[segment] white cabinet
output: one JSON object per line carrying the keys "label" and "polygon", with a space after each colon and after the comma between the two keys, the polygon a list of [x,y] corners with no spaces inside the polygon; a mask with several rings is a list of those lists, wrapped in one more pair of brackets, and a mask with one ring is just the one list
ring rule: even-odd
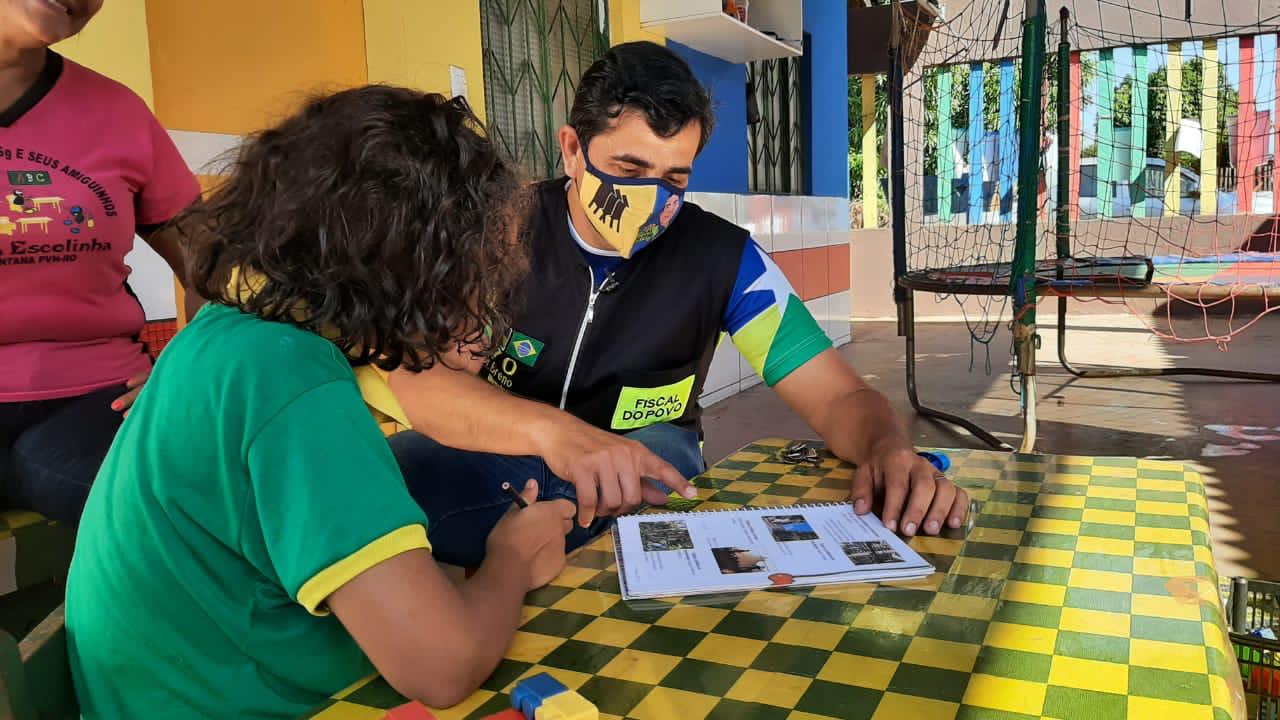
{"label": "white cabinet", "polygon": [[765,59],[801,56],[803,41],[803,0],[747,0],[747,23],[723,12],[721,0],[640,0],[641,27],[661,29],[667,38],[702,52],[736,64]]}

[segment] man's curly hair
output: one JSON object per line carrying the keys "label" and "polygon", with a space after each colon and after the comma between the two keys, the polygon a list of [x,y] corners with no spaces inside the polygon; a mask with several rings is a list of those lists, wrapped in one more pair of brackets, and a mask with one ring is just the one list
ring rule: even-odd
{"label": "man's curly hair", "polygon": [[[196,291],[213,302],[234,306],[267,320],[291,323],[330,339],[355,363],[419,371],[431,367],[447,353],[465,345],[475,352],[491,352],[504,336],[515,286],[527,267],[521,228],[527,207],[527,191],[511,165],[501,156],[464,100],[388,86],[366,86],[315,99],[294,116],[246,141],[232,160],[230,176],[177,221],[187,237],[189,276]],[[234,269],[256,279],[252,295],[228,287]]]}

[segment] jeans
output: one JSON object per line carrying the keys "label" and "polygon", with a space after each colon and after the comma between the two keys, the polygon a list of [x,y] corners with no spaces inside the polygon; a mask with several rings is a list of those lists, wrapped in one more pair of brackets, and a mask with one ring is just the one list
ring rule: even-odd
{"label": "jeans", "polygon": [[[512,503],[500,486],[508,481],[518,488],[529,478],[539,481],[539,500],[566,499],[576,502],[575,486],[553,474],[540,458],[531,456],[508,456],[459,450],[444,446],[414,431],[406,431],[392,436],[389,441],[411,495],[427,514],[429,538],[434,556],[441,562],[471,568],[479,566],[484,559],[487,536]],[[688,479],[706,470],[698,437],[694,431],[667,424],[660,424],[637,430],[625,436],[643,444]],[[585,544],[610,526],[612,518],[598,518],[586,529],[576,523],[566,538],[566,549],[571,550]]]}
{"label": "jeans", "polygon": [[47,517],[73,526],[77,524],[91,485],[122,421],[122,414],[110,409],[110,403],[128,390],[121,384],[79,396],[49,400],[0,403],[0,507],[37,511]]}

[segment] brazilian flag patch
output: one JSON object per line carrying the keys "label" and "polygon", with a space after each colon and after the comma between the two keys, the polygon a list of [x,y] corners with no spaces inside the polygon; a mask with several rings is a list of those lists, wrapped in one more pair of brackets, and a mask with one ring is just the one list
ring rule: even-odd
{"label": "brazilian flag patch", "polygon": [[505,350],[507,354],[526,366],[533,367],[536,363],[544,346],[543,342],[513,330]]}

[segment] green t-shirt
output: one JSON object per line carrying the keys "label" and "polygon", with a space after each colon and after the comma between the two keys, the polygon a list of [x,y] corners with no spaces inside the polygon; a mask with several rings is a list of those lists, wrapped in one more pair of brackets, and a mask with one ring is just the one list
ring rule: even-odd
{"label": "green t-shirt", "polygon": [[415,548],[428,548],[425,516],[408,493],[388,445],[363,402],[350,368],[336,347],[319,336],[222,306],[208,306],[169,344],[107,455],[85,507],[68,583],[66,607],[73,677],[84,717],[94,719],[157,717],[294,717],[373,670],[370,663],[324,602],[332,592],[361,572],[393,556]]}

